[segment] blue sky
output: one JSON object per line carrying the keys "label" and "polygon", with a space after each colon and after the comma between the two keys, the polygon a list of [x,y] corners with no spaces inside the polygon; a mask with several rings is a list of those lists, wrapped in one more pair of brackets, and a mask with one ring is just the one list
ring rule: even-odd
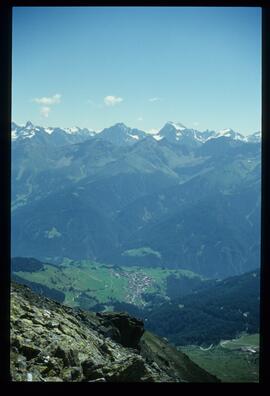
{"label": "blue sky", "polygon": [[145,130],[160,129],[166,121],[180,122],[189,127],[201,130],[231,128],[246,135],[261,129],[261,8],[185,7],[26,7],[16,7],[13,11],[13,38],[12,117],[15,122],[22,124],[29,120],[38,125],[70,127],[75,125],[99,130],[119,122]]}

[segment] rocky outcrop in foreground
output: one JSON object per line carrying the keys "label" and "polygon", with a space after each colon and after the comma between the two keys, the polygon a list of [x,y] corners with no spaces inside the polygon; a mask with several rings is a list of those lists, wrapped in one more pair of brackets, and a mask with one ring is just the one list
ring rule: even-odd
{"label": "rocky outcrop in foreground", "polygon": [[11,376],[13,381],[33,381],[54,382],[58,381],[87,382],[217,382],[218,380],[196,365],[185,355],[152,334],[144,331],[143,322],[131,317],[125,313],[95,313],[79,310],[75,310],[33,293],[28,287],[13,283],[11,289]]}

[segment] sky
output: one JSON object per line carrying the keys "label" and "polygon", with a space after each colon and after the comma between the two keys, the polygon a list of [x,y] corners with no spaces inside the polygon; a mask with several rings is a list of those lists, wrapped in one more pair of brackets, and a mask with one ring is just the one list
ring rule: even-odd
{"label": "sky", "polygon": [[14,7],[13,13],[12,88],[12,120],[23,125],[29,120],[37,125],[66,127],[79,126],[98,131],[122,121],[128,126],[148,131],[158,130],[168,121],[180,122],[187,127],[202,130],[216,130],[231,128],[245,135],[261,130],[261,9],[256,7]]}

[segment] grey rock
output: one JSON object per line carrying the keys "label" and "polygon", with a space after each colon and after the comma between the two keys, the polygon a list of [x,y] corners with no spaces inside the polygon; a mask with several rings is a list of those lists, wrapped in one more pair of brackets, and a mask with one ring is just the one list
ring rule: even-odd
{"label": "grey rock", "polygon": [[30,360],[38,356],[41,351],[42,350],[38,347],[34,345],[27,344],[21,343],[19,349],[21,354],[28,360]]}
{"label": "grey rock", "polygon": [[[144,332],[143,322],[131,317],[125,313],[103,313],[97,315],[93,313],[69,308],[31,292],[29,288],[12,283],[11,314],[11,362],[10,369],[12,381],[27,381],[27,373],[32,382],[161,382],[177,382],[187,379],[182,375],[183,371],[170,374],[171,370],[169,366],[165,365],[164,360],[170,362],[172,351],[168,349],[168,353],[163,356],[159,355],[163,346],[162,341],[156,350],[152,349],[158,339],[149,339],[147,343],[141,343],[141,350],[138,345]],[[195,372],[193,363],[189,361],[187,366]],[[35,323],[34,317],[39,319],[43,324]],[[34,315],[30,321],[31,309]],[[209,375],[206,382],[214,377]],[[174,354],[179,355],[178,351],[174,349]],[[24,318],[18,319],[25,314]],[[151,365],[153,361],[157,363]]]}
{"label": "grey rock", "polygon": [[58,346],[54,354],[56,358],[57,357],[63,360],[64,366],[75,366],[79,364],[80,364],[78,357],[78,352],[72,349],[65,348],[64,346],[58,345]]}
{"label": "grey rock", "polygon": [[26,357],[22,355],[18,355],[17,360],[17,364],[16,364],[18,368],[26,368],[27,364],[26,361]]}
{"label": "grey rock", "polygon": [[82,378],[82,371],[81,367],[66,367],[68,368],[64,368],[61,372],[61,376],[64,381],[80,381]]}
{"label": "grey rock", "polygon": [[59,323],[55,321],[50,321],[52,322],[48,322],[47,325],[49,328],[55,328],[59,327]]}
{"label": "grey rock", "polygon": [[103,370],[100,368],[93,370],[88,370],[84,372],[84,378],[87,380],[95,380],[104,376]]}
{"label": "grey rock", "polygon": [[125,347],[139,348],[139,343],[140,339],[144,332],[144,326],[143,321],[130,317],[127,313],[123,312],[118,313],[112,312],[104,312],[100,313],[97,313],[97,316],[102,319],[102,325],[107,328],[107,332],[104,333],[105,335],[110,337]]}
{"label": "grey rock", "polygon": [[141,382],[143,376],[147,375],[147,371],[144,359],[140,356],[135,355],[119,362],[116,362],[111,365],[109,371],[105,375],[106,380],[110,382]]}

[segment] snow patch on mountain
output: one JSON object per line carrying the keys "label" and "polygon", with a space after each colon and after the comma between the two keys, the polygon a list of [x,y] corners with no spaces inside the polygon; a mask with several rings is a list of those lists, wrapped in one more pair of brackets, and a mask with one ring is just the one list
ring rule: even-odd
{"label": "snow patch on mountain", "polygon": [[189,129],[179,122],[168,121],[159,131],[155,129],[148,130],[147,132],[133,128],[128,127],[122,122],[116,124],[109,128],[106,128],[100,131],[95,131],[91,129],[75,127],[63,128],[34,126],[29,120],[25,125],[19,125],[12,121],[11,130],[11,135],[12,141],[32,138],[40,133],[45,133],[54,136],[54,131],[56,135],[59,131],[71,141],[79,141],[93,137],[98,135],[105,139],[120,143],[130,143],[144,139],[148,134],[157,141],[159,141],[165,138],[171,142],[187,144],[203,144],[212,139],[222,138],[223,137],[248,143],[259,143],[261,140],[261,132],[259,131],[247,136],[245,136],[229,128],[216,131],[200,131],[193,129]]}
{"label": "snow patch on mountain", "polygon": [[133,135],[129,134],[130,137],[136,140],[139,140],[140,139],[138,135]]}
{"label": "snow patch on mountain", "polygon": [[82,129],[78,127],[63,128],[53,127],[46,127],[34,126],[29,120],[25,125],[19,126],[13,122],[12,124],[11,137],[13,141],[19,139],[32,138],[38,134],[44,132],[49,135],[53,135],[56,131],[57,132],[61,131],[67,135],[76,137],[77,136],[81,136],[85,138],[94,136],[96,134],[95,131],[84,128]]}
{"label": "snow patch on mountain", "polygon": [[12,125],[11,136],[12,140],[16,140],[20,138],[24,139],[28,138],[28,139],[33,137],[38,129],[39,128],[34,127],[32,123],[29,121],[28,121],[25,126],[20,126],[14,123],[12,123]]}
{"label": "snow patch on mountain", "polygon": [[73,127],[69,128],[62,128],[67,134],[71,134],[76,133],[80,131],[80,128],[76,127]]}
{"label": "snow patch on mountain", "polygon": [[167,123],[167,124],[172,126],[178,131],[184,130],[187,129],[184,125],[179,122],[175,123],[175,122],[170,121],[168,122]]}
{"label": "snow patch on mountain", "polygon": [[55,129],[51,127],[47,127],[49,128],[45,128],[44,131],[49,134],[52,134],[53,133]]}
{"label": "snow patch on mountain", "polygon": [[241,134],[232,130],[233,129],[227,128],[229,129],[223,129],[217,132],[215,136],[212,136],[212,138],[226,137],[230,138],[234,140],[238,140],[242,141],[247,142],[247,138]]}
{"label": "snow patch on mountain", "polygon": [[154,137],[153,138],[158,141],[164,139],[164,137],[157,134],[152,136]]}

